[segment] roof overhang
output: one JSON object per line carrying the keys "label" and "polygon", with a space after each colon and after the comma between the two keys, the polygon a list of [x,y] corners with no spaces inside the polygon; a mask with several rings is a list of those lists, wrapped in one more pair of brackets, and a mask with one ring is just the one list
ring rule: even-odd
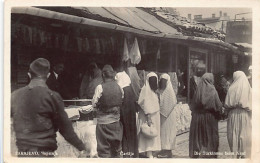
{"label": "roof overhang", "polygon": [[134,33],[140,35],[152,37],[163,38],[171,39],[186,40],[190,40],[197,41],[203,43],[209,43],[215,46],[216,44],[219,45],[225,49],[231,49],[233,52],[241,54],[241,52],[237,47],[230,44],[217,39],[206,38],[190,36],[177,35],[165,33],[156,33],[150,32],[135,28],[120,25],[101,21],[91,19],[72,15],[57,12],[38,8],[32,7],[16,7],[12,8],[11,13],[16,14],[24,14],[34,16],[58,20],[85,25],[103,28],[125,32]]}

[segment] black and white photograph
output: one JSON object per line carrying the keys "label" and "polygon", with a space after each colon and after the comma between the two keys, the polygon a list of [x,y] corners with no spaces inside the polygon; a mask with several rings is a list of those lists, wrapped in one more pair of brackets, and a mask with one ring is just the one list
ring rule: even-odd
{"label": "black and white photograph", "polygon": [[16,7],[15,3],[10,8],[8,19],[10,25],[9,36],[9,47],[7,60],[9,68],[8,81],[9,104],[7,117],[9,124],[5,124],[10,132],[5,139],[8,143],[8,158],[83,158],[87,159],[114,158],[130,159],[134,158],[163,160],[168,159],[238,159],[251,160],[256,154],[253,149],[254,141],[252,131],[254,111],[258,106],[253,106],[252,93],[254,88],[259,88],[252,75],[254,53],[253,42],[253,37],[254,12],[253,7],[193,7],[157,6],[128,6],[116,7],[77,5],[20,5]]}

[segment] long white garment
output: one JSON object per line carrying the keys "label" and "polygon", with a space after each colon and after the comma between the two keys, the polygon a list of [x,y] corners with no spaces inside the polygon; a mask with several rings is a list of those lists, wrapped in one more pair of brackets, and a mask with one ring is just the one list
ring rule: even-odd
{"label": "long white garment", "polygon": [[[157,77],[158,76],[154,73],[152,72],[147,75],[146,82],[141,91],[140,96],[138,102],[142,109],[140,112],[138,117],[139,125],[140,126],[144,123],[145,123],[147,119],[145,114],[150,114],[151,116],[152,122],[156,128],[158,133],[160,133],[160,116],[159,110],[160,110],[158,97],[155,92],[151,90],[149,83],[149,77],[153,76]],[[140,153],[150,151],[157,151],[161,150],[161,141],[160,134],[157,137],[148,139],[141,133],[143,132],[139,132],[138,138],[139,136],[138,143],[139,141],[138,148]]]}
{"label": "long white garment", "polygon": [[251,88],[246,76],[243,71],[237,71],[233,73],[233,78],[234,82],[231,85],[228,91],[225,101],[225,105],[230,108],[232,108],[228,115],[227,128],[227,137],[230,148],[231,151],[237,153],[237,152],[246,157],[250,157],[251,151],[251,120],[250,111],[248,110],[252,110],[251,101]]}
{"label": "long white garment", "polygon": [[248,108],[250,111],[252,108],[252,103],[251,88],[248,80],[244,72],[240,71],[237,71],[233,73],[233,82],[228,90],[228,92],[225,100],[225,104],[227,107],[231,107],[240,106],[243,108]]}
{"label": "long white garment", "polygon": [[166,79],[167,81],[165,90],[160,94],[160,103],[161,123],[161,148],[165,150],[171,150],[175,149],[176,141],[177,128],[176,125],[176,119],[177,117],[176,112],[173,111],[174,108],[177,103],[177,101],[176,96],[171,84],[170,77],[168,74],[162,74],[161,77],[161,79]]}

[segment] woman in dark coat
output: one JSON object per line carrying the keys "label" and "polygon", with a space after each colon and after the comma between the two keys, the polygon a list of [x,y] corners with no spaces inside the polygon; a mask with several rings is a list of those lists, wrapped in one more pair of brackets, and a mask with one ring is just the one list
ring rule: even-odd
{"label": "woman in dark coat", "polygon": [[122,106],[120,112],[120,116],[121,114],[120,120],[123,125],[123,136],[122,145],[123,157],[138,157],[138,143],[137,138],[136,117],[136,111],[137,113],[136,102],[137,100],[133,90],[131,86],[130,87],[131,81],[129,77],[126,73],[125,71],[118,73],[117,74],[115,78],[119,86],[123,89],[124,95]]}
{"label": "woman in dark coat", "polygon": [[192,158],[216,158],[217,156],[216,152],[218,151],[219,142],[218,127],[218,121],[220,114],[222,110],[222,104],[220,100],[217,92],[214,86],[214,78],[212,73],[205,73],[202,77],[193,96],[191,105],[192,115],[192,119],[190,127],[189,144],[189,156]]}

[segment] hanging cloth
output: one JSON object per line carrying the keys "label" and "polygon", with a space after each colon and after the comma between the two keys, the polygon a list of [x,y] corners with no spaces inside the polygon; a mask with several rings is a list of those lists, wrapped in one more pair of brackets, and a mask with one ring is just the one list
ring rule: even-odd
{"label": "hanging cloth", "polygon": [[95,50],[97,54],[101,54],[101,48],[100,44],[99,39],[94,39],[95,45],[96,50],[95,48]]}
{"label": "hanging cloth", "polygon": [[79,53],[80,52],[82,52],[82,39],[78,37],[76,38],[77,40],[77,44]]}
{"label": "hanging cloth", "polygon": [[31,45],[32,43],[32,28],[30,27],[28,27],[29,37],[29,41]]}
{"label": "hanging cloth", "polygon": [[129,53],[128,49],[127,42],[126,38],[124,38],[124,49],[123,54],[122,61],[127,61],[129,58]]}
{"label": "hanging cloth", "polygon": [[55,48],[59,48],[59,36],[57,35],[55,35]]}
{"label": "hanging cloth", "polygon": [[88,38],[85,38],[85,41],[86,51],[90,51],[89,50],[90,47]]}
{"label": "hanging cloth", "polygon": [[115,51],[115,41],[113,37],[110,37],[111,45],[113,47],[111,47],[113,54]]}
{"label": "hanging cloth", "polygon": [[161,56],[160,51],[160,46],[157,52],[157,56],[156,54],[158,61],[160,58],[160,54]]}
{"label": "hanging cloth", "polygon": [[45,41],[44,40],[44,31],[41,31],[40,29],[40,37],[41,43],[39,44],[43,45]]}
{"label": "hanging cloth", "polygon": [[37,28],[34,27],[32,30],[32,44],[37,46]]}
{"label": "hanging cloth", "polygon": [[145,55],[146,53],[146,47],[147,41],[146,40],[142,40],[140,46],[141,44],[140,49],[140,51],[142,55]]}
{"label": "hanging cloth", "polygon": [[137,38],[135,38],[134,43],[134,44],[131,49],[130,52],[130,56],[129,54],[131,62],[133,64],[139,64],[141,60],[141,55],[138,44]]}
{"label": "hanging cloth", "polygon": [[101,38],[103,39],[100,39],[100,41],[102,49],[102,54],[106,54],[106,50],[107,52],[106,47],[106,42],[105,38]]}

